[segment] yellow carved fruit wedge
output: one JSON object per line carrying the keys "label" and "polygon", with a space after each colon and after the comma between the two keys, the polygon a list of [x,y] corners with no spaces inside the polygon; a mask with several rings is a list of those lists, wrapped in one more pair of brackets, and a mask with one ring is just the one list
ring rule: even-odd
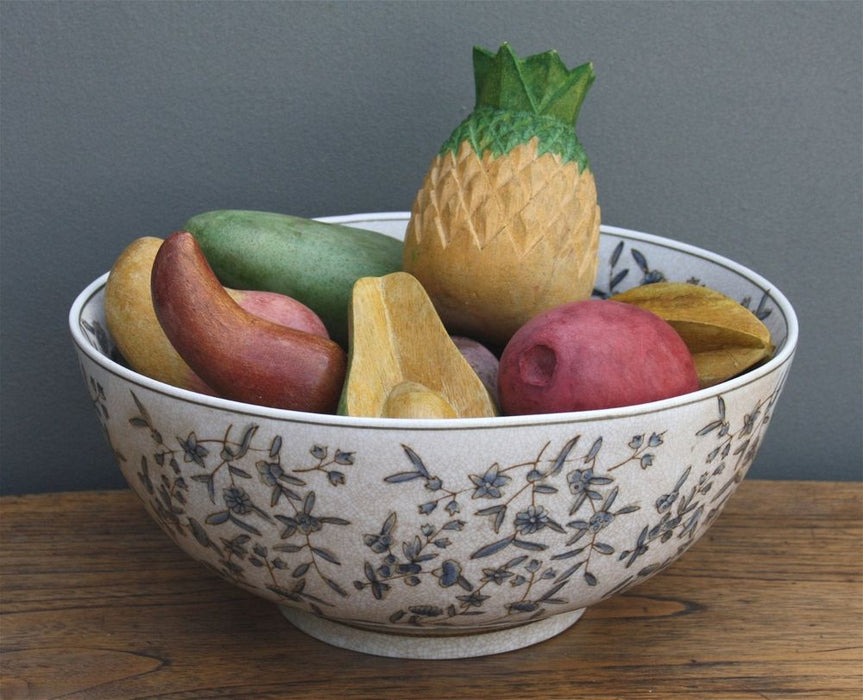
{"label": "yellow carved fruit wedge", "polygon": [[714,289],[689,283],[659,282],[637,287],[613,296],[613,300],[639,306],[656,314],[671,324],[684,341],[692,354],[701,387],[712,386],[735,376],[772,356],[774,349],[769,330],[751,311],[737,301]]}
{"label": "yellow carved fruit wedge", "polygon": [[496,407],[482,381],[449,336],[424,289],[411,274],[397,272],[381,277],[368,277],[357,280],[353,287],[349,315],[349,349],[348,370],[339,407],[340,414],[356,416],[406,418],[441,418],[490,417],[496,415]]}
{"label": "yellow carved fruit wedge", "polygon": [[151,272],[156,255],[163,242],[162,238],[145,236],[136,239],[125,248],[112,265],[106,286],[104,303],[107,327],[120,353],[131,368],[141,374],[178,387],[206,394],[214,393],[186,363],[175,349],[165,334],[156,316],[151,296]]}

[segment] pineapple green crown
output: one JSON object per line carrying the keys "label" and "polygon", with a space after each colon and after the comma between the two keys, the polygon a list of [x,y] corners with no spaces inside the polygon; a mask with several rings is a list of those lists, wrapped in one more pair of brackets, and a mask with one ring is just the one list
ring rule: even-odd
{"label": "pineapple green crown", "polygon": [[592,64],[586,63],[568,70],[557,52],[553,50],[519,59],[510,46],[504,43],[496,53],[475,46],[473,56],[476,91],[476,103],[473,111],[453,132],[441,148],[440,153],[450,152],[457,154],[461,143],[466,140],[477,154],[490,151],[494,156],[506,155],[515,147],[537,138],[539,154],[552,153],[560,156],[564,162],[575,161],[581,170],[588,168],[588,157],[575,135],[574,126],[586,94],[595,77]]}
{"label": "pineapple green crown", "polygon": [[510,46],[504,42],[496,54],[481,47],[474,47],[473,59],[476,93],[476,108],[487,106],[500,109],[529,112],[541,116],[554,117],[574,126],[587,91],[596,78],[592,63],[586,63],[568,70],[557,52],[553,50],[519,59]]}

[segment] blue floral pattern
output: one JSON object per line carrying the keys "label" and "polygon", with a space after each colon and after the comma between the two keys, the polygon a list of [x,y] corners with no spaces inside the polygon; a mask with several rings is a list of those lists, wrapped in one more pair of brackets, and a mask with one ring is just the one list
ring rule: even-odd
{"label": "blue floral pattern", "polygon": [[[586,441],[579,433],[558,446],[545,441],[532,458],[514,463],[492,462],[449,484],[411,445],[401,443],[405,469],[381,477],[381,496],[394,506],[376,528],[363,531],[353,528],[353,514],[330,495],[351,486],[351,474],[358,461],[373,462],[375,457],[321,444],[308,445],[305,461],[287,464],[283,435],[262,435],[259,424],[227,425],[202,436],[192,432],[171,437],[134,392],[130,395],[136,410],[125,422],[146,435],[151,449],[132,458],[136,490],[160,524],[176,541],[214,552],[213,570],[236,585],[261,593],[259,579],[249,580],[250,569],[263,572],[266,594],[279,602],[330,617],[340,598],[367,597],[369,605],[385,606],[399,587],[414,589],[410,604],[386,609],[385,625],[411,628],[496,627],[542,618],[572,606],[584,587],[603,590],[598,599],[614,595],[660,571],[690,546],[716,515],[748,470],[779,390],[756,403],[736,427],[729,421],[724,397],[717,398],[715,418],[701,426],[695,438],[713,443],[701,465],[690,464],[659,498],[649,504],[623,491],[619,474],[632,470],[647,474],[664,460],[665,430],[653,429],[631,435],[610,460],[603,436]],[[90,377],[91,396],[110,437],[111,430],[103,386]],[[677,543],[659,562],[640,564],[655,544]],[[361,564],[346,569],[340,551],[366,551]],[[639,523],[634,539],[621,541],[621,519]],[[209,504],[202,516],[195,515],[189,503]],[[615,585],[604,584],[611,563]],[[377,622],[356,618],[352,622],[374,626]],[[401,492],[389,499],[387,489]],[[340,542],[340,550],[327,543]]]}
{"label": "blue floral pattern", "polygon": [[[350,444],[357,434],[315,426],[297,432],[281,421],[212,408],[189,429],[169,409],[173,401],[137,384],[119,380],[82,354],[82,367],[90,397],[120,468],[153,517],[181,548],[232,583],[285,606],[372,629],[419,634],[511,627],[589,605],[628,589],[667,567],[707,529],[744,477],[758,449],[790,366],[747,390],[716,395],[712,409],[698,406],[705,419],[683,435],[666,413],[648,413],[623,421],[624,428],[595,421],[526,432],[531,438],[497,448],[494,439],[457,456],[407,431],[395,434],[382,470],[378,452]],[[665,280],[662,246],[653,265],[639,246],[611,237],[594,294],[603,299],[633,285]],[[122,364],[98,311],[80,318],[81,332],[98,352]],[[749,283],[741,303],[765,320],[773,309],[769,293]],[[770,319],[784,333],[779,318]]]}
{"label": "blue floral pattern", "polygon": [[[690,464],[670,491],[652,503],[653,520],[642,527],[636,540],[627,547],[620,547],[603,537],[615,521],[635,514],[643,508],[636,503],[623,501],[613,472],[623,468],[649,469],[662,451],[663,432],[636,434],[628,442],[629,456],[610,464],[602,464],[603,438],[597,438],[582,452],[578,451],[581,436],[577,435],[548,456],[549,443],[542,447],[535,460],[503,467],[495,462],[483,474],[468,474],[464,488],[449,489],[408,445],[402,445],[410,469],[384,477],[384,483],[396,485],[417,482],[434,497],[417,505],[420,513],[427,516],[440,509],[444,512],[443,524],[425,523],[416,534],[409,533],[406,539],[397,538],[398,513],[389,513],[379,532],[366,534],[364,542],[374,557],[366,561],[362,578],[354,581],[355,588],[383,601],[394,585],[419,586],[426,583],[456,590],[448,607],[429,605],[396,610],[388,622],[415,625],[439,622],[463,615],[479,615],[502,585],[522,589],[517,599],[506,604],[506,614],[533,617],[554,613],[553,606],[570,604],[565,590],[577,576],[590,588],[601,583],[591,564],[598,558],[611,557],[631,573],[605,595],[616,594],[664,568],[695,541],[703,526],[711,522],[750,466],[775,396],[760,401],[735,432],[725,417],[725,399],[717,399],[717,417],[698,431],[699,437],[718,440],[699,472]],[[465,536],[482,518],[488,521],[495,536],[470,553],[469,560],[487,560],[478,578],[467,578],[465,562],[445,558],[454,538]],[[667,561],[640,568],[636,565],[654,542],[667,542],[674,538],[679,544]],[[544,497],[556,499],[562,491],[570,495],[567,519],[559,517],[559,509],[543,503]],[[495,501],[494,505],[467,506],[475,500]],[[548,532],[554,533],[553,544],[536,536]],[[467,520],[456,517],[464,509],[470,511]]]}
{"label": "blue floral pattern", "polygon": [[[624,290],[626,281],[633,282],[629,287],[667,281],[666,275],[659,269],[654,268],[649,264],[647,256],[638,248],[630,246],[629,252],[637,270],[638,279],[634,280],[630,274],[631,270],[622,259],[625,248],[625,240],[620,240],[614,247],[606,264],[607,269],[598,273],[597,277],[607,276],[607,281],[604,286],[600,283],[593,288],[592,297],[606,299]],[[763,321],[771,314],[772,310],[769,305],[770,298],[768,291],[763,291],[756,307],[752,308],[753,300],[751,296],[744,296],[740,301],[741,305],[750,310],[758,319]],[[692,284],[703,284],[698,277],[689,277],[685,281]]]}

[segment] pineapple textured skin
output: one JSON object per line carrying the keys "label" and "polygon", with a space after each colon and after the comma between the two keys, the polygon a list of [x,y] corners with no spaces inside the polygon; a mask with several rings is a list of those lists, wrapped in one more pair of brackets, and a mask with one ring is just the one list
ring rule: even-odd
{"label": "pineapple textured skin", "polygon": [[413,204],[405,240],[403,269],[417,277],[426,289],[448,330],[500,347],[529,319],[548,308],[591,296],[596,276],[600,215],[594,178],[589,168],[543,147],[536,136],[498,156],[490,148],[478,151],[465,139],[456,148],[444,148],[434,159]]}

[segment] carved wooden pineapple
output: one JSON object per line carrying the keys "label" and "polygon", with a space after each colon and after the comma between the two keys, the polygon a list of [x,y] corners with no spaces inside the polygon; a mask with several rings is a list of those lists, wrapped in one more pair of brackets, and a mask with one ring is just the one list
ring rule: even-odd
{"label": "carved wooden pineapple", "polygon": [[547,308],[590,296],[595,281],[600,218],[595,182],[584,150],[575,135],[574,124],[587,91],[596,76],[589,62],[569,71],[554,50],[520,60],[506,43],[495,53],[476,47],[473,56],[476,91],[476,108],[454,131],[433,160],[413,204],[406,235],[403,267],[422,282],[449,331],[502,346],[523,323]]}

